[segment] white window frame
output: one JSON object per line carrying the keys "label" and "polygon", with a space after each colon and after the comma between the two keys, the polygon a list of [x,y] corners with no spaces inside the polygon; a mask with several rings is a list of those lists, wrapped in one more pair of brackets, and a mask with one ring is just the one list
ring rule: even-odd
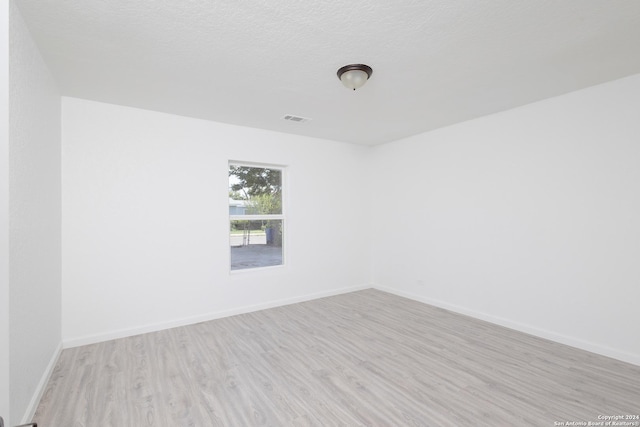
{"label": "white window frame", "polygon": [[286,259],[286,255],[285,251],[288,246],[286,213],[286,196],[287,192],[286,187],[286,166],[274,164],[239,161],[229,160],[227,168],[227,174],[230,167],[234,166],[258,168],[271,169],[279,170],[281,175],[281,214],[236,215],[229,214],[229,218],[227,226],[228,230],[232,221],[239,220],[250,220],[254,221],[265,220],[281,220],[282,233],[283,237],[282,248],[282,260],[281,264],[261,267],[252,267],[240,269],[232,269],[231,258],[231,237],[230,233],[228,242],[229,250],[229,264],[230,273],[234,274],[252,271],[277,268],[281,268],[285,266]]}

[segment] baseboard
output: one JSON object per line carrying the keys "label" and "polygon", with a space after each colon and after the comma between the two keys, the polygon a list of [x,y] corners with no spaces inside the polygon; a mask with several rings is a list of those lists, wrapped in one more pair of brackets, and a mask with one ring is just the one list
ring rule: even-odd
{"label": "baseboard", "polygon": [[63,340],[63,348],[71,348],[122,338],[184,326],[231,316],[253,312],[312,300],[327,297],[348,293],[371,288],[371,285],[357,286],[337,289],[311,294],[267,302],[254,305],[240,307],[228,310],[218,311],[195,316],[147,325],[139,327],[117,330],[105,333]]}
{"label": "baseboard", "polygon": [[458,306],[441,301],[428,298],[395,289],[382,286],[372,285],[374,289],[389,293],[465,315],[515,330],[563,344],[618,360],[640,366],[640,355],[636,355],[572,337],[541,329],[500,317]]}
{"label": "baseboard", "polygon": [[63,348],[64,347],[61,341],[54,352],[37,386],[34,394],[20,423],[23,424],[31,422],[34,416],[40,401],[45,391],[52,374],[57,363]]}

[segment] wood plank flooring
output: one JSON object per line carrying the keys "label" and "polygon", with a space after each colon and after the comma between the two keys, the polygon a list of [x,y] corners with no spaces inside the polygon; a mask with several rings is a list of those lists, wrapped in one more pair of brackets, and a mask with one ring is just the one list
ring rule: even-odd
{"label": "wood plank flooring", "polygon": [[599,415],[640,414],[640,367],[572,348],[379,291],[367,290],[97,344],[64,350],[33,419],[40,427],[249,426],[555,426],[554,422],[578,421],[597,422]]}

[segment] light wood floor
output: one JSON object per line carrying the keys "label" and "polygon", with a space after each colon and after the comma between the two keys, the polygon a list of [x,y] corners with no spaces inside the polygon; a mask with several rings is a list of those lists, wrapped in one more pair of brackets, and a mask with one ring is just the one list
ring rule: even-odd
{"label": "light wood floor", "polygon": [[579,421],[598,421],[598,415],[640,414],[640,367],[592,354],[375,290],[367,290],[153,333],[64,350],[33,420],[42,427],[257,426],[554,426],[554,422]]}

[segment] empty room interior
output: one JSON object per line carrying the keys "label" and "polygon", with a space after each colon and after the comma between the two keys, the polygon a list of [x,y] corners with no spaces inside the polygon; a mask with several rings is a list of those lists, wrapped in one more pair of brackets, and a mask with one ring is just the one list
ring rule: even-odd
{"label": "empty room interior", "polygon": [[640,425],[640,2],[634,0],[492,1],[331,1],[9,0],[0,5],[0,415],[6,427],[32,423],[40,427],[169,426],[493,426]]}

